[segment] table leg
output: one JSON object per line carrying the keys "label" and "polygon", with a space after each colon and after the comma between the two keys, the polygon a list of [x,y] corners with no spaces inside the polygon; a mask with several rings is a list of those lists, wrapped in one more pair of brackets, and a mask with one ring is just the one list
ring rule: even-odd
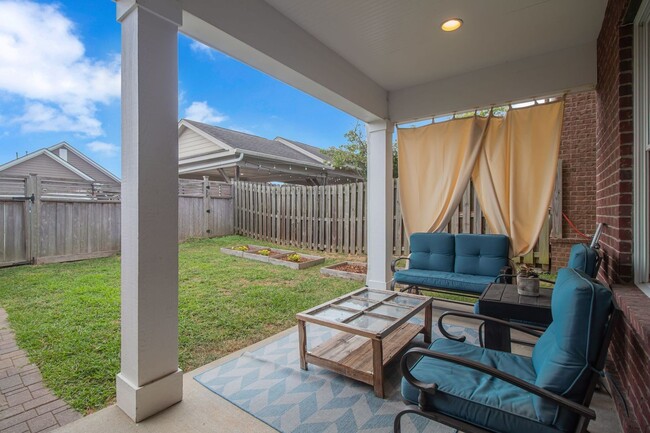
{"label": "table leg", "polygon": [[510,328],[501,325],[485,321],[485,347],[491,349],[507,352],[511,352],[511,347]]}
{"label": "table leg", "polygon": [[383,361],[383,353],[382,340],[378,340],[372,339],[373,357],[373,378],[374,392],[376,396],[380,398],[384,398],[384,388],[383,384],[384,380]]}
{"label": "table leg", "polygon": [[300,359],[300,367],[304,370],[308,370],[308,366],[305,358],[306,358],[307,339],[306,334],[306,325],[304,321],[298,320],[299,349]]}
{"label": "table leg", "polygon": [[431,343],[432,337],[432,303],[431,303],[425,307],[424,330],[423,335],[424,333],[424,339],[425,343]]}

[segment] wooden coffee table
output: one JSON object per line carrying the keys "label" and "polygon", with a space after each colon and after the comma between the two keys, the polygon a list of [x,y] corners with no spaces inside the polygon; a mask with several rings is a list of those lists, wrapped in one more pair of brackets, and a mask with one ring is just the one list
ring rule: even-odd
{"label": "wooden coffee table", "polygon": [[[384,399],[384,367],[399,354],[417,334],[423,333],[425,342],[431,342],[432,311],[432,297],[381,290],[363,288],[318,306],[297,314],[299,337],[300,362],[302,370],[307,370],[309,363],[320,366],[359,381],[373,385],[375,394]],[[306,322],[342,331],[330,339],[311,350],[307,350]],[[419,324],[409,320],[422,312],[425,320]]]}

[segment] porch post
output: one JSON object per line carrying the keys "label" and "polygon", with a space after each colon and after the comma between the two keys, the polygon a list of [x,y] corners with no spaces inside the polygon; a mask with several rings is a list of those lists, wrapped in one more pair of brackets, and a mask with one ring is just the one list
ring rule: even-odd
{"label": "porch post", "polygon": [[177,32],[182,20],[182,11],[175,0],[117,0],[117,18],[122,24],[122,195],[121,320],[121,371],[117,376],[117,404],[129,417],[138,422],[182,400],[182,372],[178,367],[178,155],[177,132],[178,112],[178,75]]}
{"label": "porch post", "polygon": [[392,146],[393,124],[385,119],[367,124],[367,138],[368,142],[367,155],[368,168],[367,173],[367,219],[368,241],[367,249],[368,261],[367,279],[366,283],[369,288],[389,289],[391,280],[390,263],[392,257],[393,217],[393,177]]}

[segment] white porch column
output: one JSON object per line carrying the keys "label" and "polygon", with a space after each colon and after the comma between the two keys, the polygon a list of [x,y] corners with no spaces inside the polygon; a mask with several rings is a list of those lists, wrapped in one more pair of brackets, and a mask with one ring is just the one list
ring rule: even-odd
{"label": "white porch column", "polygon": [[182,20],[182,11],[175,0],[117,0],[117,18],[122,25],[122,179],[121,336],[121,371],[117,376],[117,404],[129,417],[138,422],[182,400],[182,372],[178,367],[178,197],[178,146],[177,142],[178,102],[178,75],[177,32]]}
{"label": "white porch column", "polygon": [[368,194],[367,199],[367,218],[368,242],[367,249],[368,255],[367,286],[371,288],[389,289],[392,276],[390,270],[390,263],[392,256],[393,180],[392,175],[393,171],[392,148],[393,124],[389,121],[383,120],[367,124],[367,138],[368,142],[367,157],[368,162],[367,185]]}

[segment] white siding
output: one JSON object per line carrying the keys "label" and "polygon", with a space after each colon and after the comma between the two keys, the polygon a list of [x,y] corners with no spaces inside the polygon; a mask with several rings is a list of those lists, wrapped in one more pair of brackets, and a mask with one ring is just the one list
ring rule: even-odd
{"label": "white siding", "polygon": [[204,137],[189,129],[185,129],[179,137],[179,159],[183,159],[212,153],[224,152],[225,150]]}
{"label": "white siding", "polygon": [[40,155],[8,168],[2,171],[2,174],[26,176],[30,174],[37,174],[44,177],[52,177],[79,180],[83,179],[75,173],[69,170],[49,157],[44,155]]}

